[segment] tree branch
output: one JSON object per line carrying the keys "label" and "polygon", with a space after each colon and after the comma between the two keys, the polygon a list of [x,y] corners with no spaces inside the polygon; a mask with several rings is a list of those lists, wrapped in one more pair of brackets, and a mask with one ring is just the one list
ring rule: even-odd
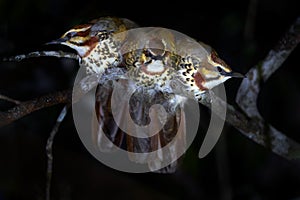
{"label": "tree branch", "polygon": [[287,32],[281,39],[275,47],[271,50],[263,61],[259,64],[250,69],[249,72],[245,75],[249,78],[243,80],[240,87],[238,91],[236,100],[239,105],[242,109],[242,110],[246,112],[249,117],[253,117],[255,116],[261,118],[261,117],[257,109],[257,97],[261,87],[267,80],[282,64],[288,57],[293,50],[298,44],[300,40],[300,16]]}
{"label": "tree branch", "polygon": [[[271,50],[262,63],[253,67],[247,74],[248,78],[244,79],[239,89],[236,100],[239,108],[229,105],[221,99],[211,93],[211,96],[207,95],[201,102],[205,106],[210,107],[212,100],[221,108],[227,107],[227,112],[226,121],[237,129],[248,138],[258,144],[270,149],[273,152],[287,159],[299,159],[300,155],[300,144],[289,138],[269,124],[267,124],[260,114],[257,108],[257,97],[262,85],[282,64],[288,57],[293,50],[298,44],[300,40],[300,17],[299,17],[275,47]],[[72,91],[68,90],[46,95],[30,101],[24,102],[5,112],[0,112],[0,126],[8,124],[34,111],[61,103],[71,103],[72,99]],[[223,116],[223,113],[217,113],[223,109],[213,111],[219,116]],[[79,97],[85,92],[80,90],[78,91]]]}
{"label": "tree branch", "polygon": [[275,153],[289,159],[300,159],[300,145],[276,129],[265,121],[258,111],[257,102],[258,95],[262,86],[268,79],[282,64],[288,57],[300,41],[300,17],[298,17],[294,23],[286,33],[279,41],[277,45],[271,50],[261,64],[255,66],[245,75],[249,78],[243,80],[237,94],[236,101],[243,112],[256,123],[257,130],[248,131],[238,128],[245,136],[262,145],[271,149]]}
{"label": "tree branch", "polygon": [[[219,105],[216,107],[223,107],[227,106],[227,115],[225,120],[240,131],[245,136],[255,142],[269,149],[273,152],[287,159],[300,159],[300,144],[289,138],[269,124],[267,124],[260,114],[257,108],[257,98],[263,84],[282,64],[288,57],[293,50],[298,44],[300,40],[300,17],[299,17],[279,42],[269,53],[263,61],[262,64],[257,65],[250,69],[246,76],[249,77],[244,79],[237,93],[236,102],[240,108],[235,108],[216,96],[212,92],[210,96],[206,96],[207,98],[202,100],[202,104],[209,107],[211,101]],[[221,116],[223,115],[216,110],[215,111],[217,115]]]}
{"label": "tree branch", "polygon": [[52,176],[53,162],[53,144],[54,138],[56,134],[58,131],[60,125],[65,118],[67,111],[70,106],[70,104],[66,104],[68,105],[65,105],[57,119],[55,124],[48,138],[46,148],[47,158],[47,163],[46,182],[46,200],[50,200],[50,193]]}
{"label": "tree branch", "polygon": [[13,61],[18,62],[24,59],[32,58],[37,57],[51,57],[68,58],[78,60],[79,60],[79,56],[77,54],[68,52],[58,51],[38,51],[34,52],[31,52],[27,54],[22,54],[5,58],[2,58],[2,61],[8,61],[12,62]]}
{"label": "tree branch", "polygon": [[16,104],[20,104],[21,102],[17,100],[11,98],[4,95],[1,95],[0,93],[0,100],[2,100],[10,102]]}
{"label": "tree branch", "polygon": [[0,127],[6,125],[15,121],[33,112],[44,108],[63,103],[71,103],[72,99],[72,90],[68,90],[64,91],[61,91],[53,93],[48,94],[43,96],[29,101],[23,102],[16,106],[4,112],[4,111],[0,112]]}

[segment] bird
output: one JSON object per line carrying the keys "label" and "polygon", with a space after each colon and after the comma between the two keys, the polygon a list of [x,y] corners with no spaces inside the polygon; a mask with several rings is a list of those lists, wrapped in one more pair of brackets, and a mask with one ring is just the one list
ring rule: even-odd
{"label": "bird", "polygon": [[[98,76],[95,107],[97,118],[97,128],[92,135],[96,146],[102,151],[112,151],[117,146],[130,152],[139,153],[146,153],[157,151],[155,158],[149,159],[143,156],[129,156],[133,162],[148,164],[151,171],[163,173],[175,173],[178,164],[176,149],[185,149],[186,126],[181,127],[180,122],[186,118],[180,110],[189,97],[199,102],[208,91],[234,77],[243,78],[242,74],[235,72],[222,60],[214,49],[208,45],[190,38],[176,31],[160,27],[141,27],[136,23],[128,19],[108,16],[99,18],[84,24],[74,26],[63,34],[60,38],[49,43],[54,44],[64,45],[76,51],[79,57],[79,65],[85,69],[87,76],[94,75]],[[149,116],[150,107],[155,104],[161,104],[166,112],[164,123],[158,133],[146,138],[140,138],[127,133],[119,127],[116,117],[122,121],[129,121],[123,113],[128,112],[131,120],[139,126],[149,125],[152,120]],[[112,101],[114,88],[114,81],[120,83],[126,92],[130,88],[134,90],[128,101],[129,105],[117,105],[119,115],[114,117]],[[172,146],[163,154],[158,150],[172,141],[178,133],[180,140]],[[171,158],[172,162],[164,167],[162,163],[164,158]],[[104,135],[110,140],[109,144],[103,139]],[[156,113],[157,121],[163,117]]]}

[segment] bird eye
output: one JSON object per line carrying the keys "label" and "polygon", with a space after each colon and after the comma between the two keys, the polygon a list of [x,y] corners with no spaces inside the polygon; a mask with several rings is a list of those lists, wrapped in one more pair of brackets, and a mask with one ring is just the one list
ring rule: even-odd
{"label": "bird eye", "polygon": [[217,69],[219,73],[220,71],[220,73],[224,71],[221,67],[218,66]]}
{"label": "bird eye", "polygon": [[151,57],[152,55],[152,54],[149,49],[144,49],[144,51],[143,52],[146,57]]}
{"label": "bird eye", "polygon": [[223,70],[219,65],[217,68],[218,72],[222,75],[226,75],[227,73],[227,72]]}
{"label": "bird eye", "polygon": [[78,33],[73,31],[68,33],[67,33],[66,37],[69,38],[75,37],[74,36]]}

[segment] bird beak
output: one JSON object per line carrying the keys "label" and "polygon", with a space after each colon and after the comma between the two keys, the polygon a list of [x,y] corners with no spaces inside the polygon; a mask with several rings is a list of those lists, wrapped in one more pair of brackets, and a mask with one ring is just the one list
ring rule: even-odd
{"label": "bird beak", "polygon": [[225,75],[228,76],[236,78],[246,78],[246,76],[240,73],[236,72],[230,72]]}
{"label": "bird beak", "polygon": [[54,40],[50,42],[46,43],[46,45],[59,44],[61,44],[67,41],[69,39],[67,37],[64,37],[60,38],[56,40]]}

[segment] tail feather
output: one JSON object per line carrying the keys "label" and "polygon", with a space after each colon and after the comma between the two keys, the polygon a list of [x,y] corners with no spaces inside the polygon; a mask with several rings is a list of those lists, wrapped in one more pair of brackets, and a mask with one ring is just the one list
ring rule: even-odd
{"label": "tail feather", "polygon": [[[146,126],[150,123],[154,123],[154,126],[147,126],[152,129],[160,131],[151,136],[146,138],[136,137],[122,131],[118,126],[115,120],[126,120],[125,113],[125,105],[118,105],[119,114],[121,115],[113,117],[111,107],[111,98],[113,89],[113,85],[99,85],[96,94],[96,104],[95,106],[97,118],[96,126],[97,130],[93,132],[94,141],[101,152],[114,151],[118,146],[129,152],[133,152],[128,154],[130,160],[137,163],[147,164],[151,171],[159,173],[171,173],[175,172],[178,163],[177,159],[182,155],[185,148],[185,136],[186,132],[184,111],[183,113],[178,106],[174,111],[170,111],[168,101],[162,94],[155,94],[153,98],[150,98],[141,94],[133,94],[129,103],[129,111],[132,119],[138,126]],[[149,109],[154,104],[162,104],[167,112],[166,122],[160,130],[156,127],[161,127],[159,119],[163,117],[158,114],[151,118],[154,121],[150,122]]]}

